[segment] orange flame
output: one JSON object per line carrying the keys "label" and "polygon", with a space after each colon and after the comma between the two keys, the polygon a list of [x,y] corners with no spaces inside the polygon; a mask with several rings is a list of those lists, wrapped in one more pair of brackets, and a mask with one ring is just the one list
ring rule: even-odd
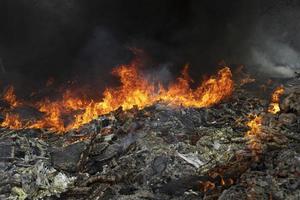
{"label": "orange flame", "polygon": [[[184,68],[180,77],[172,84],[168,88],[164,88],[161,83],[152,83],[138,70],[136,61],[129,65],[122,65],[114,69],[112,73],[120,78],[121,86],[114,88],[108,88],[104,91],[102,101],[89,101],[74,97],[70,91],[66,91],[63,96],[62,100],[52,102],[48,100],[35,104],[39,111],[46,113],[43,119],[25,124],[29,128],[46,128],[57,131],[62,132],[79,127],[87,123],[101,115],[106,114],[121,107],[124,111],[136,106],[140,109],[153,104],[159,101],[162,101],[172,106],[201,107],[205,107],[213,105],[232,94],[233,88],[232,74],[229,68],[225,67],[219,71],[217,75],[211,77],[200,84],[195,89],[191,89],[190,84],[192,81],[188,74],[188,66]],[[74,121],[66,125],[63,119],[65,115],[74,117]],[[3,126],[11,128],[8,115],[2,125]],[[22,129],[25,126],[20,121]]]}
{"label": "orange flame", "polygon": [[269,112],[273,114],[275,114],[279,112],[280,112],[280,105],[279,107],[280,100],[280,96],[284,93],[284,89],[283,86],[280,86],[276,88],[271,97],[271,102],[269,106],[268,111]]}
{"label": "orange flame", "polygon": [[200,182],[200,190],[205,191],[203,192],[207,192],[209,190],[214,190],[215,188],[215,184],[214,183],[209,181],[204,181],[206,182]]}
{"label": "orange flame", "polygon": [[12,129],[21,129],[23,128],[23,124],[22,123],[19,115],[15,114],[9,114],[7,113],[5,117],[5,119],[1,124],[1,126],[6,127]]}
{"label": "orange flame", "polygon": [[254,157],[257,159],[262,147],[259,136],[260,136],[261,131],[262,117],[260,116],[255,115],[249,117],[252,118],[247,124],[247,126],[251,129],[249,130],[248,130],[245,136],[248,140],[248,148],[251,150]]}
{"label": "orange flame", "polygon": [[159,84],[159,88],[155,88],[155,84],[151,84],[137,69],[138,68],[134,65],[122,66],[113,70],[113,74],[119,76],[122,84],[119,88],[109,88],[105,90],[103,100],[95,103],[93,102],[87,107],[85,113],[76,117],[74,125],[76,128],[90,121],[100,115],[108,113],[120,107],[124,110],[128,110],[136,106],[140,109],[153,104],[158,101],[162,101],[174,106],[182,105],[188,107],[203,107],[210,106],[219,102],[226,97],[230,96],[233,90],[233,84],[231,70],[227,67],[220,70],[217,75],[212,77],[201,84],[193,91],[190,87],[191,80],[187,72],[187,67],[182,71],[182,75],[169,88],[165,89]]}
{"label": "orange flame", "polygon": [[37,106],[40,112],[45,113],[45,117],[41,120],[36,121],[36,122],[29,126],[29,128],[47,128],[54,131],[63,132],[69,130],[73,128],[72,124],[65,125],[65,123],[63,119],[63,115],[66,115],[71,114],[76,111],[85,109],[85,107],[89,104],[83,100],[72,96],[71,92],[68,90],[63,94],[63,98],[61,101],[57,101],[51,102],[50,100],[46,99],[45,101],[41,102],[38,103]]}
{"label": "orange flame", "polygon": [[3,97],[3,99],[7,102],[13,107],[17,107],[19,103],[17,100],[16,96],[14,92],[14,88],[13,86],[9,86],[5,93]]}
{"label": "orange flame", "polygon": [[[260,139],[262,120],[262,116],[253,115],[249,115],[251,120],[246,124],[249,128],[245,136],[248,140],[248,147],[252,152],[253,155],[255,159],[258,159],[258,155],[260,154],[262,148],[262,144]],[[284,89],[283,86],[280,86],[276,88],[271,97],[271,102],[268,109],[268,112],[271,113],[275,114],[279,112],[280,110],[279,104],[280,100],[280,96],[284,93]]]}

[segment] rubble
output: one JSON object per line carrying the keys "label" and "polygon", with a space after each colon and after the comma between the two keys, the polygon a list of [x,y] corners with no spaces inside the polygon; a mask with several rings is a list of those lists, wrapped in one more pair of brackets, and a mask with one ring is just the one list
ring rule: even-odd
{"label": "rubble", "polygon": [[0,172],[0,176],[2,180],[1,186],[1,197],[9,199],[42,199],[48,196],[59,196],[61,193],[66,191],[69,186],[75,181],[75,177],[67,175],[63,172],[58,171],[50,164],[49,146],[43,141],[37,138],[32,138],[30,133],[27,136],[26,132],[14,133],[10,132],[9,134],[4,131],[1,136],[1,147],[2,151],[0,161],[1,165]]}
{"label": "rubble", "polygon": [[300,115],[300,107],[299,103],[300,99],[300,94],[299,90],[294,90],[296,91],[291,92],[283,101],[281,105],[282,109],[286,112],[292,112],[298,115]]}
{"label": "rubble", "polygon": [[[86,125],[77,130],[72,130],[62,135],[36,129],[15,130],[1,129],[0,142],[0,177],[2,181],[0,185],[0,199],[130,199],[221,199],[295,199],[300,198],[300,141],[300,117],[297,109],[300,103],[297,99],[297,91],[288,95],[281,105],[283,112],[276,114],[268,114],[264,112],[268,107],[266,100],[261,100],[241,89],[237,89],[230,99],[213,107],[203,108],[173,107],[160,102],[140,110],[136,108],[126,111],[117,110]],[[259,114],[263,117],[262,132],[259,138],[262,144],[262,151],[258,160],[254,160],[250,151],[247,147],[247,139],[244,134],[248,131],[247,123],[249,114]]]}

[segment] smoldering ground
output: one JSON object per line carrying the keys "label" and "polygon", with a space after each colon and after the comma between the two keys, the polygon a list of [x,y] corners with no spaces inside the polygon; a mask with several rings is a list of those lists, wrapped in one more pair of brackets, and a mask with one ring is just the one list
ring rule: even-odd
{"label": "smoldering ground", "polygon": [[293,71],[299,69],[299,39],[297,35],[299,28],[299,2],[278,0],[274,1],[241,1],[233,0],[229,1],[207,0],[203,1],[191,0],[142,1],[134,0],[129,1],[121,0],[104,1],[60,0],[27,1],[17,0],[1,0],[0,5],[0,56],[2,60],[1,79],[4,85],[12,83],[25,92],[43,87],[46,81],[51,77],[59,84],[72,79],[81,84],[99,85],[109,85],[111,80],[110,72],[113,66],[129,62],[133,56],[129,48],[133,47],[143,49],[148,55],[147,69],[152,71],[162,66],[167,67],[170,72],[161,73],[161,79],[170,79],[170,74],[177,74],[184,64],[189,63],[193,78],[199,78],[205,73],[212,73],[221,59],[227,63],[235,65],[242,64],[265,73],[271,76],[279,76],[292,77]]}

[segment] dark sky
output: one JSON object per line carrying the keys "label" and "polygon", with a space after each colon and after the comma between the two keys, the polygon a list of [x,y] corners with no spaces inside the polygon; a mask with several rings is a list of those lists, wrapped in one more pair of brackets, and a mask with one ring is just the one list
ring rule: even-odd
{"label": "dark sky", "polygon": [[[143,48],[150,58],[149,67],[153,68],[163,65],[169,66],[170,70],[175,73],[185,63],[190,63],[193,74],[200,74],[213,71],[214,67],[221,59],[231,64],[245,64],[241,62],[249,53],[248,45],[258,22],[266,15],[277,9],[282,10],[287,1],[231,0],[224,1],[216,0],[114,0],[107,1],[100,0],[13,0],[0,0],[0,54],[5,71],[1,71],[2,82],[12,82],[23,87],[37,87],[43,82],[50,77],[62,82],[72,79],[76,79],[85,82],[96,79],[101,82],[108,79],[108,72],[116,65],[128,62],[132,57],[129,47]],[[297,1],[289,1],[290,3],[298,5]]]}

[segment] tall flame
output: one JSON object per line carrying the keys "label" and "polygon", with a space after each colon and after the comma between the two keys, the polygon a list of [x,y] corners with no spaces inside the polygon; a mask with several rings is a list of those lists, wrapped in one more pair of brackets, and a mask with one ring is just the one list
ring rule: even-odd
{"label": "tall flame", "polygon": [[[45,100],[34,105],[37,109],[46,115],[40,120],[25,123],[22,123],[20,119],[8,114],[1,126],[12,128],[14,127],[10,126],[12,117],[19,120],[19,125],[13,128],[46,128],[62,132],[77,128],[101,115],[106,114],[121,107],[124,111],[136,106],[140,109],[153,104],[159,101],[163,101],[171,106],[200,107],[205,107],[213,105],[232,94],[233,88],[232,74],[229,68],[225,67],[218,72],[216,76],[213,76],[199,84],[195,89],[191,89],[190,85],[192,81],[188,74],[188,66],[184,67],[180,77],[167,88],[163,87],[161,83],[152,83],[138,70],[137,63],[135,62],[129,65],[122,65],[114,69],[112,73],[120,78],[121,86],[112,88],[106,88],[101,101],[85,100],[73,96],[70,91],[66,91],[63,96],[62,100],[55,101]],[[66,125],[63,119],[64,114],[74,118],[73,122]],[[12,89],[10,96],[15,97]],[[76,111],[83,111],[81,113]],[[15,101],[9,101],[13,103]]]}
{"label": "tall flame", "polygon": [[280,86],[276,88],[271,97],[271,102],[268,109],[268,112],[275,114],[279,112],[280,112],[280,108],[279,104],[280,102],[280,96],[284,93],[284,89],[283,86]]}

